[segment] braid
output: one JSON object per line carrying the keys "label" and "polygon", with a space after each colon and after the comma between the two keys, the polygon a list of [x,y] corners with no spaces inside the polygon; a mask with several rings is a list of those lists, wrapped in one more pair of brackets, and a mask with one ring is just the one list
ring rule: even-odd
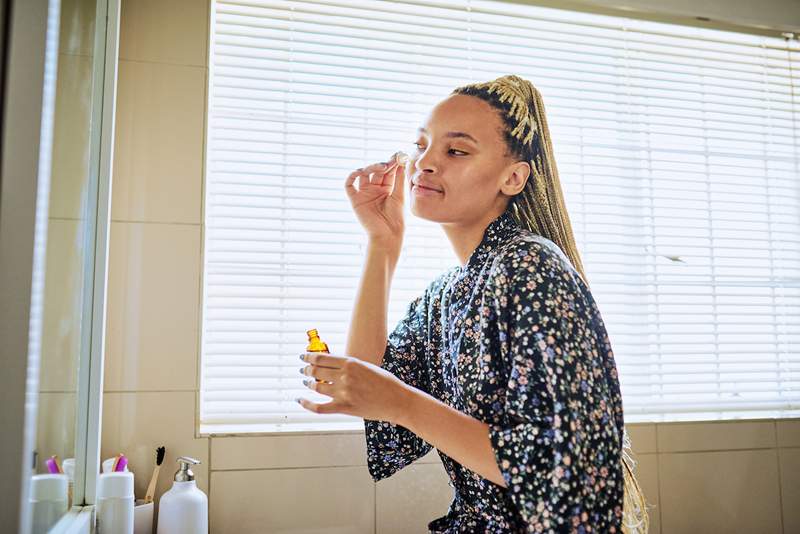
{"label": "braid", "polygon": [[452,93],[474,96],[482,99],[499,111],[505,126],[502,132],[508,148],[508,154],[531,163],[532,175],[521,192],[511,199],[508,208],[516,222],[522,227],[551,240],[564,252],[587,285],[588,281],[574,238],[570,221],[564,201],[554,157],[542,99],[540,94],[530,82],[510,74],[490,82],[466,85],[455,89]]}
{"label": "braid", "polygon": [[[523,190],[511,199],[508,208],[518,225],[553,241],[565,254],[588,286],[587,280],[575,242],[561,187],[553,153],[551,140],[545,114],[545,108],[539,91],[528,81],[514,75],[508,75],[489,82],[465,85],[454,90],[452,94],[475,96],[489,103],[498,111],[504,122],[503,134],[508,152],[505,156],[512,156],[531,163],[532,179],[528,180]],[[647,534],[649,527],[649,520],[646,509],[647,503],[633,471],[635,463],[627,430],[623,428],[621,461],[624,481],[624,494],[622,530],[624,534]]]}

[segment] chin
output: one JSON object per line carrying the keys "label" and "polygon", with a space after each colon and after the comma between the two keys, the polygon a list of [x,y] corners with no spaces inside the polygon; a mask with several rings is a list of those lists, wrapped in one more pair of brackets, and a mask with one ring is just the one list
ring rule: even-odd
{"label": "chin", "polygon": [[444,214],[442,210],[434,208],[435,207],[422,206],[418,203],[412,200],[410,206],[410,210],[411,214],[420,219],[421,219],[436,223],[444,223],[449,222],[448,217]]}

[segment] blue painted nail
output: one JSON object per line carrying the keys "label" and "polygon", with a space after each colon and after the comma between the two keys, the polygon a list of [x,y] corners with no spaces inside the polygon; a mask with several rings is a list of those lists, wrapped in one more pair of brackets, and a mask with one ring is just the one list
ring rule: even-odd
{"label": "blue painted nail", "polygon": [[299,357],[301,361],[305,361],[304,358],[305,358],[305,354],[301,354]]}
{"label": "blue painted nail", "polygon": [[300,368],[302,369],[299,369],[299,373],[304,375],[305,374],[304,372],[304,368]]}

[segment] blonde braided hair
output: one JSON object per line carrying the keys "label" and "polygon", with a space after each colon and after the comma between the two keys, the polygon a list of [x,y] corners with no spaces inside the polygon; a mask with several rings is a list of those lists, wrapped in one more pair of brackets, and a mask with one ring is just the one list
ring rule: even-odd
{"label": "blonde braided hair", "polygon": [[[505,125],[504,134],[510,155],[531,163],[532,179],[528,180],[523,190],[511,199],[507,208],[519,226],[553,241],[565,254],[588,287],[588,282],[574,238],[560,183],[541,94],[529,81],[514,75],[507,75],[488,82],[465,85],[454,90],[452,94],[476,96],[487,102],[499,111]],[[622,459],[624,486],[622,531],[626,534],[647,534],[649,527],[646,501],[634,473],[635,463],[627,430],[623,428]]]}
{"label": "blonde braided hair", "polygon": [[569,217],[564,201],[554,157],[542,99],[538,90],[528,81],[513,75],[508,75],[489,82],[466,85],[453,90],[453,94],[463,94],[479,97],[500,110],[507,128],[505,133],[511,154],[530,163],[532,174],[524,189],[509,202],[508,209],[520,226],[549,239],[559,246],[588,286],[588,280],[575,242]]}

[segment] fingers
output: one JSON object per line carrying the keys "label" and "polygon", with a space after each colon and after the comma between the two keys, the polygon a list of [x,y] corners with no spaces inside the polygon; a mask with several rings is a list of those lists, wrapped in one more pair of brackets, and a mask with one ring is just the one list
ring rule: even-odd
{"label": "fingers", "polygon": [[399,165],[401,165],[405,163],[404,157],[402,152],[397,152],[391,156],[388,161],[386,168],[387,172],[394,169]]}
{"label": "fingers", "polygon": [[340,370],[326,367],[322,367],[315,365],[307,366],[301,369],[301,373],[307,377],[312,377],[322,381],[334,382],[338,381],[340,374]]}
{"label": "fingers", "polygon": [[[359,180],[359,189],[366,180],[369,184],[385,186],[383,185],[393,186],[396,181],[397,173],[400,173],[401,178],[405,178],[405,168],[409,157],[403,151],[398,151],[390,157],[388,161],[384,163],[377,163],[358,169],[349,174],[345,181],[345,188],[349,196],[358,192],[354,184],[357,177]],[[401,179],[400,190],[394,195],[398,200],[403,200],[404,196],[403,186],[405,181]]]}
{"label": "fingers", "polygon": [[316,391],[325,395],[333,397],[334,393],[342,374],[342,366],[339,362],[343,362],[346,358],[315,353],[306,353],[300,356],[305,361],[311,362],[311,365],[301,368],[300,373],[310,378],[304,378],[303,382],[305,386],[312,390]]}
{"label": "fingers", "polygon": [[395,169],[393,177],[393,187],[391,196],[402,204],[404,204],[405,196],[406,171],[409,160],[409,156],[402,151],[398,151],[391,157],[391,162]]}
{"label": "fingers", "polygon": [[334,413],[345,413],[340,410],[339,404],[338,406],[335,401],[320,404],[302,398],[298,398],[297,401],[302,407],[310,411],[321,414]]}
{"label": "fingers", "polygon": [[[358,191],[357,190],[354,185],[355,180],[359,177],[359,188],[364,185],[364,179],[366,178],[367,183],[371,183],[379,185],[383,183],[383,176],[389,167],[388,163],[376,163],[365,167],[357,169],[348,175],[345,182],[345,188],[350,195]],[[375,173],[374,177],[371,176]]]}
{"label": "fingers", "polygon": [[394,174],[393,188],[391,196],[404,205],[405,195],[406,164],[398,165]]}
{"label": "fingers", "polygon": [[341,368],[343,364],[349,357],[344,357],[336,356],[325,353],[304,353],[300,355],[300,360],[316,365],[332,368]]}
{"label": "fingers", "polygon": [[329,384],[326,382],[315,381],[312,377],[304,381],[304,385],[311,390],[330,397],[334,398],[335,392],[336,384]]}

